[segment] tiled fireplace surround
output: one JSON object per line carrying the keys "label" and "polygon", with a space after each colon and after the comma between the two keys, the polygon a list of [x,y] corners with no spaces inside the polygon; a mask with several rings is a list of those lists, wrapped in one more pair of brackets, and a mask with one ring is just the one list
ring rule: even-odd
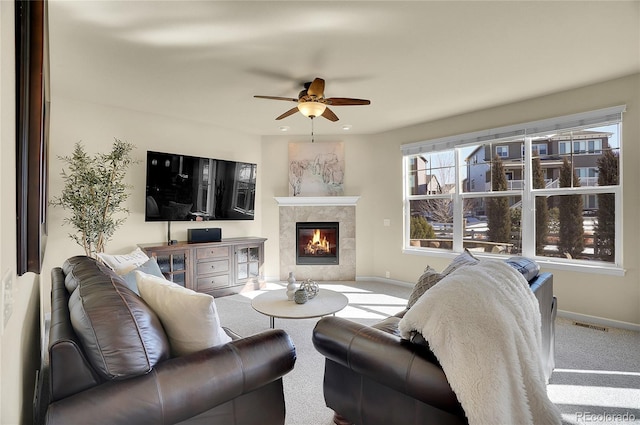
{"label": "tiled fireplace surround", "polygon": [[[298,281],[310,278],[317,281],[328,280],[355,280],[356,268],[355,229],[356,231],[355,207],[358,197],[332,196],[334,197],[297,197],[275,198],[279,205],[279,239],[280,261],[280,280],[286,281],[289,272],[293,272],[295,277]],[[296,265],[296,222],[335,222],[339,222],[339,265]]]}

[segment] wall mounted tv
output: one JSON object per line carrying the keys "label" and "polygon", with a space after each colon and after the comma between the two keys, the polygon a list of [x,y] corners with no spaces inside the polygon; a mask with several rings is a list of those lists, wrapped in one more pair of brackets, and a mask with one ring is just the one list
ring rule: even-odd
{"label": "wall mounted tv", "polygon": [[254,220],[254,214],[257,164],[175,154],[151,151],[147,151],[146,172],[146,198],[145,221],[198,221],[221,220]]}

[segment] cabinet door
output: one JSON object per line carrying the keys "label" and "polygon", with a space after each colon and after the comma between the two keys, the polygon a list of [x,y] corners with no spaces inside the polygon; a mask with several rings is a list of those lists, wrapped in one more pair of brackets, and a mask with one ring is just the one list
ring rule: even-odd
{"label": "cabinet door", "polygon": [[261,268],[263,261],[262,244],[256,245],[240,245],[236,246],[236,284],[243,283],[253,279],[257,279],[261,278]]}
{"label": "cabinet door", "polygon": [[189,250],[172,250],[170,251],[156,251],[151,254],[156,258],[159,267],[165,277],[169,280],[184,287],[187,287],[188,254]]}

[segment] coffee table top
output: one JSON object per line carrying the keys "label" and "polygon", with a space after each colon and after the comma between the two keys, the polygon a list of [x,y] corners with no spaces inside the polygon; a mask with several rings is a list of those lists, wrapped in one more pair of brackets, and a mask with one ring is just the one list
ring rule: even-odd
{"label": "coffee table top", "polygon": [[298,304],[287,299],[286,290],[273,290],[265,292],[255,297],[251,303],[252,307],[257,311],[268,316],[280,318],[297,319],[320,317],[334,313],[343,309],[348,303],[348,299],[344,294],[334,291],[321,288],[316,296],[303,304]]}

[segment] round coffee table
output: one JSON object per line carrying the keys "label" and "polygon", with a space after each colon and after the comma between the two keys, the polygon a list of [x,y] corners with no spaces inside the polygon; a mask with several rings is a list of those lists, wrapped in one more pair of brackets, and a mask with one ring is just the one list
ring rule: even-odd
{"label": "round coffee table", "polygon": [[348,303],[347,297],[341,293],[325,289],[320,289],[315,297],[302,304],[298,304],[287,299],[286,290],[274,290],[265,292],[257,296],[252,300],[251,304],[254,309],[259,312],[270,317],[270,327],[274,328],[274,318],[301,319],[319,317],[335,313],[343,309]]}

